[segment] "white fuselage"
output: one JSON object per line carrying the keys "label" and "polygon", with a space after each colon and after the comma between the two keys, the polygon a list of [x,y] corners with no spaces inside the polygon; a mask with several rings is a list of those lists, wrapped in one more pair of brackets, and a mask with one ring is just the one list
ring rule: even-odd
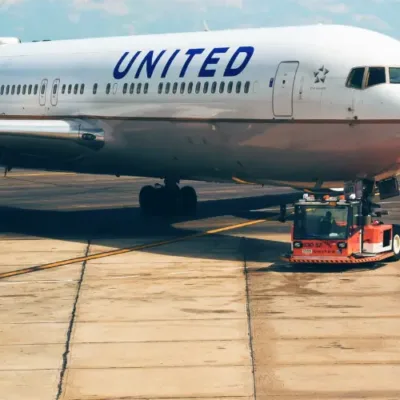
{"label": "white fuselage", "polygon": [[[386,36],[358,28],[319,25],[302,27],[274,28],[124,37],[0,45],[0,161],[7,165],[100,174],[113,174],[229,182],[267,183],[302,188],[339,186],[344,181],[360,177],[381,178],[397,173],[400,167],[400,84],[390,83],[390,68],[400,67],[400,43]],[[358,89],[345,86],[350,72],[355,67],[385,67],[386,82]]]}

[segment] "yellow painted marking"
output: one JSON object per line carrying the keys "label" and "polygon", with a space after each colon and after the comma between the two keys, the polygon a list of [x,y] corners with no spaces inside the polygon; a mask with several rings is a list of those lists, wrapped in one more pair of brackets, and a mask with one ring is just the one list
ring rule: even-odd
{"label": "yellow painted marking", "polygon": [[11,172],[9,172],[7,176],[8,177],[23,177],[42,176],[47,176],[66,175],[77,175],[76,173],[60,172],[39,173],[28,173],[24,174],[24,173],[15,174]]}
{"label": "yellow painted marking", "polygon": [[262,223],[263,222],[267,222],[270,218],[265,219],[260,219],[256,220],[228,226],[194,234],[163,241],[154,242],[146,244],[134,246],[129,248],[120,249],[103,252],[91,255],[68,259],[38,266],[30,267],[3,273],[0,274],[0,280],[3,279],[33,272],[55,268],[72,264],[90,261],[123,254],[135,251],[139,251],[156,247],[189,240],[194,238],[198,238],[246,227]]}
{"label": "yellow painted marking", "polygon": [[231,177],[233,178],[231,179],[237,183],[241,184],[254,185],[254,183],[242,180],[242,179],[235,177]]}

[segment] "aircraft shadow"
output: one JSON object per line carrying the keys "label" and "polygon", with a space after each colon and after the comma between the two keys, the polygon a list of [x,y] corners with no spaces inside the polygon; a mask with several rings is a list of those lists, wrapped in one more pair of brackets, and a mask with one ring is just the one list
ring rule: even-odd
{"label": "aircraft shadow", "polygon": [[[66,211],[60,210],[36,210],[11,207],[0,207],[0,234],[19,236],[23,237],[28,236],[65,240],[86,243],[90,240],[92,244],[115,248],[123,248],[135,245],[135,239],[147,238],[151,241],[186,236],[206,230],[203,219],[221,216],[234,216],[248,220],[276,217],[278,211],[249,211],[278,205],[282,203],[291,204],[302,195],[298,192],[294,193],[218,200],[200,201],[196,218],[178,218],[144,217],[137,207],[106,209],[91,209]],[[288,243],[261,239],[246,239],[244,249],[242,236],[231,235],[227,232],[194,240],[189,240],[143,250],[148,253],[222,260],[242,260],[270,262],[277,261],[280,254],[288,250]],[[255,229],[262,233],[282,231],[288,232],[288,226],[278,223],[278,228],[263,224],[246,228],[246,234]],[[189,227],[174,227],[176,223],[183,224],[188,223]],[[210,229],[221,226],[220,222],[217,226],[212,225]]]}

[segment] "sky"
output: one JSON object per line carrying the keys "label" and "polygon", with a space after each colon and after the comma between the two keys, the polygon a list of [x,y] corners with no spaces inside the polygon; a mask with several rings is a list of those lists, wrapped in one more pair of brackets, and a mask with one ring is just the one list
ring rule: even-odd
{"label": "sky", "polygon": [[185,32],[204,30],[204,20],[210,30],[313,24],[314,23],[330,23],[352,25],[372,29],[400,39],[400,0],[0,0],[0,37],[18,37],[23,41],[50,39],[54,40],[61,39],[130,35],[153,33]]}

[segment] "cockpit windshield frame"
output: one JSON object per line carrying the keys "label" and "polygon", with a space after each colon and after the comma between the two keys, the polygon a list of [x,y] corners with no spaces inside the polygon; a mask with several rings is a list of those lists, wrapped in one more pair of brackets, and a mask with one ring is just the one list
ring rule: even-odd
{"label": "cockpit windshield frame", "polygon": [[[383,84],[390,83],[400,83],[400,82],[391,82],[390,75],[390,70],[395,69],[400,71],[400,67],[376,65],[374,66],[358,66],[351,69],[349,73],[348,77],[346,81],[346,87],[361,90],[365,90],[371,87]],[[362,80],[359,78],[363,70],[363,75]]]}
{"label": "cockpit windshield frame", "polygon": [[393,66],[389,67],[389,74],[388,72],[389,78],[389,83],[392,84],[400,84],[400,66],[396,67]]}

